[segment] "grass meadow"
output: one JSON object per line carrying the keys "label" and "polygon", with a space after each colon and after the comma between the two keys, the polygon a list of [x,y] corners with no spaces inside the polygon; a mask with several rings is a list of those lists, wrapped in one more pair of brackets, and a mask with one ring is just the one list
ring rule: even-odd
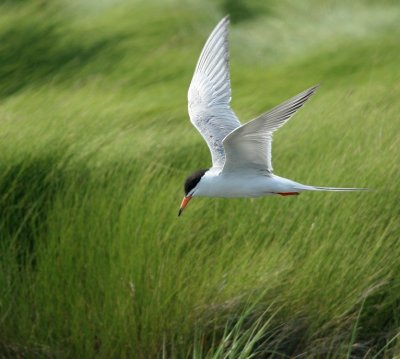
{"label": "grass meadow", "polygon": [[[0,358],[244,358],[394,358],[400,356],[400,180],[400,66],[400,5],[398,1],[358,0],[251,1],[105,0],[1,0],[0,7]],[[276,174],[304,183],[322,186],[370,187],[369,193],[305,193],[297,197],[269,197],[257,199],[193,199],[180,219],[176,216],[183,193],[183,181],[193,170],[210,166],[209,150],[187,117],[187,91],[201,48],[216,22],[228,13],[232,16],[231,45],[232,105],[243,123],[318,82],[322,86],[305,107],[274,136],[273,161]]]}

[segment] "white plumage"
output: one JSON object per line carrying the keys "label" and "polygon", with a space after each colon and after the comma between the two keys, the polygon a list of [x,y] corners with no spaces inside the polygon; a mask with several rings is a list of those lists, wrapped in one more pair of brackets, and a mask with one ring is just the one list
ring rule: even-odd
{"label": "white plumage", "polygon": [[202,51],[196,67],[194,75],[188,91],[188,108],[191,121],[206,141],[211,152],[213,167],[222,168],[225,162],[225,153],[222,142],[225,137],[233,130],[241,125],[240,122],[230,107],[231,95],[231,91],[229,71],[229,56],[227,35],[228,31],[229,18],[225,17],[219,23],[211,34]]}
{"label": "white plumage", "polygon": [[278,106],[247,123],[242,125],[230,106],[231,92],[229,69],[228,29],[229,18],[225,17],[216,26],[209,37],[200,55],[188,92],[188,108],[191,121],[206,141],[211,153],[213,167],[206,171],[198,171],[187,179],[185,185],[185,196],[182,202],[179,216],[192,197],[196,196],[219,197],[256,197],[275,194],[286,195],[298,194],[303,191],[345,191],[364,190],[357,188],[346,188],[318,187],[301,184],[273,174],[271,149],[273,133],[287,122],[305,103],[315,92],[318,86],[311,87]]}

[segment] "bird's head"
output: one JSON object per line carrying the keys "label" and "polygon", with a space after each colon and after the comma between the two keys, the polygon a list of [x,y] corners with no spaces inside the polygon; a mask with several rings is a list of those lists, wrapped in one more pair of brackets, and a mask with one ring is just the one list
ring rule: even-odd
{"label": "bird's head", "polygon": [[180,210],[179,208],[178,216],[180,216],[190,200],[194,196],[195,196],[197,190],[201,179],[207,171],[209,169],[202,169],[195,172],[185,179],[184,188],[185,195],[181,203]]}

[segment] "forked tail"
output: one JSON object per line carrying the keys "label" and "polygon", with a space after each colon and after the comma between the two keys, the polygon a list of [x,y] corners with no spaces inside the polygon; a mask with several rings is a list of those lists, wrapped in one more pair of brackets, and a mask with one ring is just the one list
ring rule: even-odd
{"label": "forked tail", "polygon": [[307,186],[307,190],[318,191],[333,191],[342,192],[361,191],[369,191],[369,189],[367,188],[345,188],[327,187],[309,186]]}

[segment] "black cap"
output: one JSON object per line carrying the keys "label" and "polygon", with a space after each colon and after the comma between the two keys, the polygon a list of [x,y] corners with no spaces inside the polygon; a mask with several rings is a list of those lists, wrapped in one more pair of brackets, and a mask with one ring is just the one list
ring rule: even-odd
{"label": "black cap", "polygon": [[184,187],[185,195],[188,195],[197,185],[203,176],[208,170],[209,169],[202,169],[195,172],[188,177],[187,178],[185,181]]}

